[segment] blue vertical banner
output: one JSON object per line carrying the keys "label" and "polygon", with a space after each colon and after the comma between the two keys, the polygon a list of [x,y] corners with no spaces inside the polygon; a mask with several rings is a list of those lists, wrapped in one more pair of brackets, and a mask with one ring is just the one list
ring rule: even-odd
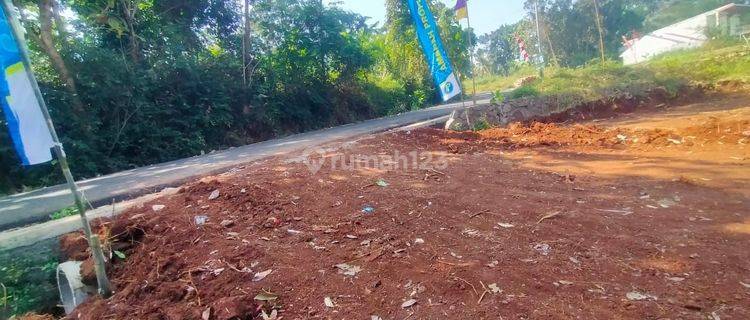
{"label": "blue vertical banner", "polygon": [[47,162],[52,160],[51,148],[54,147],[53,139],[40,105],[37,99],[29,72],[24,64],[20,49],[9,21],[12,17],[0,5],[0,101],[16,151],[24,165],[32,165]]}
{"label": "blue vertical banner", "polygon": [[415,24],[418,38],[427,60],[431,73],[436,84],[440,89],[440,93],[443,101],[447,101],[461,93],[461,89],[454,73],[448,56],[443,46],[439,31],[432,13],[430,10],[426,0],[408,0],[408,5]]}

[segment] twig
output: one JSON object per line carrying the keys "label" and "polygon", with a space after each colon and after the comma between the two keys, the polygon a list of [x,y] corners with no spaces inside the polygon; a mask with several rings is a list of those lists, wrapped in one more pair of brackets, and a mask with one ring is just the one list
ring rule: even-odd
{"label": "twig", "polygon": [[443,264],[456,267],[467,267],[472,266],[475,264],[473,263],[454,263],[443,261],[442,261],[438,259],[437,262]]}
{"label": "twig", "polygon": [[560,215],[561,213],[562,212],[558,211],[546,215],[542,217],[538,220],[537,224],[539,224],[545,220],[554,218]]}
{"label": "twig", "polygon": [[428,171],[431,171],[441,175],[446,175],[446,174],[440,171],[433,169],[428,169]]}
{"label": "twig", "polygon": [[200,295],[199,291],[197,287],[194,283],[192,277],[192,272],[188,272],[188,275],[189,281],[191,285],[194,289],[196,293],[196,295],[198,306],[201,306],[201,302]]}
{"label": "twig", "polygon": [[491,210],[484,210],[479,212],[478,212],[469,216],[469,219],[472,219],[482,214],[487,213]]}
{"label": "twig", "polygon": [[483,289],[484,290],[477,303],[477,304],[481,304],[481,303],[483,299],[487,293],[491,293],[491,290],[490,292],[481,280],[480,283]]}
{"label": "twig", "polygon": [[6,309],[7,305],[7,299],[8,301],[7,294],[7,290],[6,286],[2,283],[0,283],[0,286],[2,286],[3,292],[2,304],[2,308],[3,310]]}
{"label": "twig", "polygon": [[478,293],[474,285],[467,281],[457,276],[454,276],[454,278],[462,281],[467,284],[471,286],[475,294],[478,295]]}

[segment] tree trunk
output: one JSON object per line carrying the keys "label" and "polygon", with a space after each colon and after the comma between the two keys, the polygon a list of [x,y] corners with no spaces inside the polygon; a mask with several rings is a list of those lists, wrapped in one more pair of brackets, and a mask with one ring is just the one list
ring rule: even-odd
{"label": "tree trunk", "polygon": [[50,59],[53,67],[57,72],[66,89],[71,95],[71,101],[74,112],[82,114],[86,109],[78,94],[77,86],[75,81],[65,62],[56,47],[52,32],[52,15],[53,0],[40,0],[39,5],[39,10],[40,32],[39,38],[41,46]]}
{"label": "tree trunk", "polygon": [[129,32],[130,52],[131,58],[134,64],[138,64],[141,61],[140,46],[138,41],[138,37],[135,31],[135,18],[138,9],[137,5],[133,3],[129,0],[121,0],[123,15]]}

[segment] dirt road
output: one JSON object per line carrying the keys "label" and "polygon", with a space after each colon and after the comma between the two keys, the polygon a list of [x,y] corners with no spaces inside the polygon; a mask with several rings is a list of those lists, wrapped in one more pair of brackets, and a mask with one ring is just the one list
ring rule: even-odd
{"label": "dirt road", "polygon": [[[72,319],[230,319],[233,315],[245,320],[274,309],[285,319],[701,319],[750,319],[750,171],[747,166],[750,158],[750,95],[733,94],[708,97],[700,102],[677,107],[661,106],[600,121],[583,123],[519,125],[473,133],[446,132],[434,129],[379,135],[353,145],[305,153],[302,163],[279,158],[184,186],[180,193],[149,205],[105,223],[103,231],[113,236],[112,246],[128,255],[124,260],[117,258],[112,273],[117,292],[110,300],[94,300],[80,307]],[[84,242],[72,235],[63,241],[72,256]]]}

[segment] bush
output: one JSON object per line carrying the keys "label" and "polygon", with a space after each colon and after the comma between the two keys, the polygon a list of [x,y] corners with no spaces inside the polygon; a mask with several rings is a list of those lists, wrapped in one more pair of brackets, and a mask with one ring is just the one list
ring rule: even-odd
{"label": "bush", "polygon": [[534,86],[528,85],[527,86],[523,86],[516,89],[512,91],[509,95],[511,99],[516,99],[526,97],[536,97],[540,95],[540,93]]}

